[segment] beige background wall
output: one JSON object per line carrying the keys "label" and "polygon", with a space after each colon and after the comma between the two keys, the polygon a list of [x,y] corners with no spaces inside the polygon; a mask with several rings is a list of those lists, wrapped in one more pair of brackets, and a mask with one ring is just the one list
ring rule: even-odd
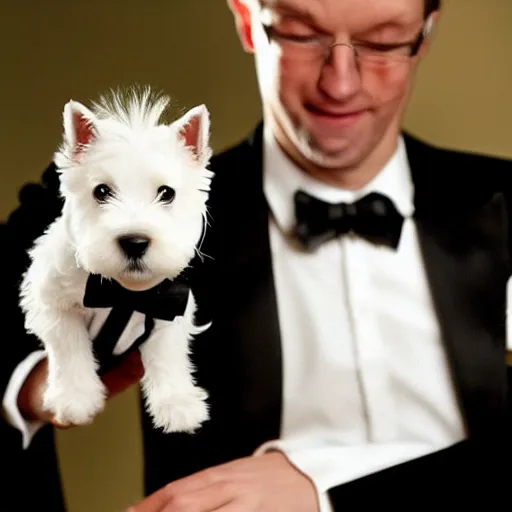
{"label": "beige background wall", "polygon": [[[251,59],[240,50],[225,0],[16,0],[0,0],[0,145],[1,159],[0,216],[4,217],[16,204],[16,192],[25,181],[38,179],[60,140],[62,107],[70,97],[85,102],[110,88],[135,83],[150,84],[171,94],[179,106],[188,107],[205,102],[211,111],[214,149],[219,150],[233,143],[250,130],[258,119],[260,110]],[[512,157],[511,129],[512,109],[512,0],[445,0],[445,8],[432,51],[420,72],[405,124],[414,133],[440,145]],[[141,450],[136,389],[114,400],[93,426],[59,433],[58,441],[66,494],[70,512],[117,512],[142,495]]]}

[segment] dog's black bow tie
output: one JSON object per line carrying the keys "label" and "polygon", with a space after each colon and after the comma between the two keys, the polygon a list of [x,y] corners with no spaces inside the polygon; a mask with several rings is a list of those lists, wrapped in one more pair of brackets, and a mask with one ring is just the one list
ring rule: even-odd
{"label": "dog's black bow tie", "polygon": [[332,204],[311,196],[300,189],[295,195],[295,205],[296,221],[295,236],[308,250],[314,250],[323,243],[343,234],[354,233],[377,244],[383,244],[396,249],[400,238],[403,222],[403,218],[389,198],[379,193],[371,193],[351,204],[342,203]]}
{"label": "dog's black bow tie", "polygon": [[99,275],[91,274],[87,281],[83,303],[85,307],[98,308],[105,308],[109,307],[140,312],[151,318],[172,321],[175,317],[184,315],[189,293],[189,287],[181,277],[171,281],[167,279],[151,289],[143,291],[129,291],[113,280],[106,279]]}

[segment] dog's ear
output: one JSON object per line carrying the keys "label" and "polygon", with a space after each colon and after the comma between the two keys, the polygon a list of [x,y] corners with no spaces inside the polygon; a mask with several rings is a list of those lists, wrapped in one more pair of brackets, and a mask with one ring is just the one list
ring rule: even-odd
{"label": "dog's ear", "polygon": [[93,113],[83,105],[75,101],[71,100],[65,105],[63,114],[64,134],[66,142],[72,153],[73,160],[76,160],[97,135],[95,127],[95,117]]}
{"label": "dog's ear", "polygon": [[211,155],[211,149],[209,145],[210,131],[210,120],[209,113],[205,105],[200,105],[191,109],[183,116],[175,122],[177,129],[178,137],[184,142],[185,146],[190,148],[200,165],[206,165]]}

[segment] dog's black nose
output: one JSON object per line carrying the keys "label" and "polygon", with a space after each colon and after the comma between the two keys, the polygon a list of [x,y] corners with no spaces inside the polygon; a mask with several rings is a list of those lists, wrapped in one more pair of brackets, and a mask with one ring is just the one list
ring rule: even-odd
{"label": "dog's black nose", "polygon": [[142,257],[146,251],[150,244],[150,239],[144,236],[138,235],[127,235],[118,238],[118,243],[121,249],[126,256],[130,259],[138,259]]}

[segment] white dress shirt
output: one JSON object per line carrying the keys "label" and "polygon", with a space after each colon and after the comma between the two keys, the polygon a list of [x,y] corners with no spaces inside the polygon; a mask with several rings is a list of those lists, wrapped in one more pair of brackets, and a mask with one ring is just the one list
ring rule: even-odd
{"label": "white dress shirt", "polygon": [[[455,395],[422,261],[413,214],[413,188],[404,141],[400,138],[397,150],[386,166],[370,184],[357,192],[339,189],[313,179],[297,168],[282,152],[271,134],[266,132],[264,151],[264,189],[272,214],[270,218],[270,237],[283,351],[283,408],[281,439],[266,444],[256,454],[273,447],[281,449],[293,463],[313,480],[320,497],[322,511],[331,509],[325,492],[331,487],[449,446],[465,438],[466,433]],[[372,191],[386,194],[405,218],[398,251],[376,245],[354,236],[344,236],[324,244],[314,254],[303,251],[292,241],[291,232],[294,225],[294,193],[299,189],[328,202],[352,202]]]}
{"label": "white dress shirt", "polygon": [[[272,214],[269,219],[270,238],[283,352],[283,402],[281,439],[268,442],[255,452],[257,456],[269,449],[280,449],[297,468],[310,477],[316,487],[322,512],[332,510],[326,493],[329,488],[444,448],[466,438],[466,433],[455,395],[422,261],[413,214],[413,189],[404,142],[400,139],[396,152],[385,167],[369,185],[357,192],[342,190],[313,179],[297,168],[283,153],[270,133],[264,132],[264,189]],[[352,202],[372,190],[389,196],[405,219],[398,250],[376,246],[355,236],[344,236],[324,244],[313,254],[300,250],[289,237],[294,223],[293,195],[298,188],[328,202]],[[9,421],[23,433],[23,446],[27,447],[41,424],[24,421],[16,407],[17,395],[26,375],[45,352],[31,354],[15,371],[4,396],[3,405]],[[123,335],[124,343],[140,329],[140,319],[134,318]]]}

